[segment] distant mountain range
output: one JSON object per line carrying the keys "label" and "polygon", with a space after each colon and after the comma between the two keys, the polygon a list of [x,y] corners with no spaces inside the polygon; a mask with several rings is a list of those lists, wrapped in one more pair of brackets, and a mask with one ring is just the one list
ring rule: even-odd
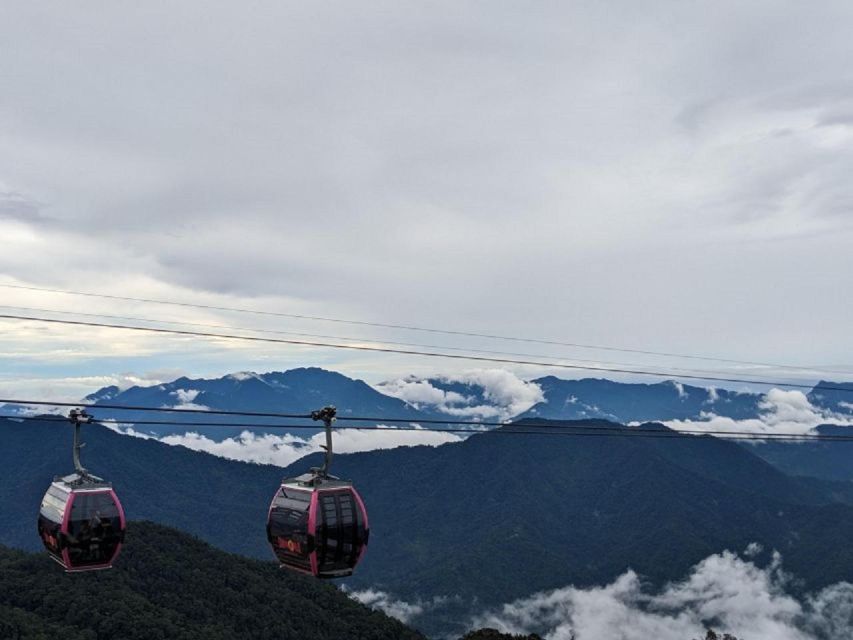
{"label": "distant mountain range", "polygon": [[[349,415],[373,417],[378,421],[401,418],[415,422],[427,419],[487,420],[541,418],[556,420],[579,420],[602,419],[625,424],[667,420],[702,421],[715,417],[745,420],[761,418],[771,409],[764,394],[687,385],[672,381],[656,383],[624,383],[601,379],[566,380],[549,376],[525,382],[504,371],[485,371],[454,377],[406,378],[374,385],[320,368],[300,368],[287,371],[264,373],[241,372],[213,379],[194,379],[183,377],[167,383],[123,389],[113,386],[105,387],[84,398],[97,406],[91,411],[98,419],[114,419],[130,423],[140,420],[164,422],[158,425],[136,425],[135,430],[160,437],[195,431],[216,442],[235,437],[246,430],[240,423],[312,426],[311,420],[223,416],[182,416],[153,412],[140,413],[107,408],[108,404],[155,407],[206,408],[217,410],[304,414],[328,404],[336,405],[343,420]],[[750,451],[789,473],[833,480],[853,480],[853,457],[847,455],[846,445],[818,443],[796,444],[767,443],[747,445]],[[807,395],[818,424],[822,415],[834,418],[834,424],[820,427],[819,432],[850,433],[837,422],[847,416],[853,426],[853,383],[821,381]],[[232,427],[187,427],[189,421],[237,424]],[[292,430],[304,438],[318,432],[310,429]],[[261,426],[247,430],[262,433],[271,429]],[[4,413],[17,408],[5,406]]]}
{"label": "distant mountain range", "polygon": [[549,376],[534,380],[543,390],[546,399],[532,407],[521,417],[537,417],[553,419],[604,419],[622,423],[675,420],[700,420],[706,413],[737,419],[755,418],[759,415],[763,396],[758,394],[692,386],[670,381],[652,384],[634,383],[622,383],[599,379],[565,380]]}
{"label": "distant mountain range", "polygon": [[223,410],[238,408],[261,412],[305,413],[328,404],[339,404],[343,416],[348,414],[369,415],[400,414],[418,416],[409,405],[399,400],[380,393],[364,382],[322,368],[299,368],[287,371],[265,373],[241,372],[214,379],[191,379],[183,376],[169,383],[145,387],[135,386],[123,391],[114,386],[102,388],[84,399],[88,402],[153,406],[172,406],[192,404]]}
{"label": "distant mountain range", "polygon": [[[341,419],[350,415],[389,419],[421,420],[435,418],[466,420],[506,418],[546,418],[556,420],[604,419],[625,424],[649,421],[702,420],[714,415],[739,420],[759,418],[766,409],[764,394],[700,387],[671,381],[649,384],[616,382],[603,379],[566,380],[550,376],[522,382],[507,372],[492,380],[486,373],[468,378],[410,378],[373,385],[321,368],[300,368],[282,372],[230,374],[217,379],[194,379],[183,377],[168,383],[122,390],[114,386],[105,387],[87,396],[84,401],[98,405],[112,404],[153,407],[204,407],[217,410],[306,414],[330,403],[338,407]],[[812,390],[807,397],[817,410],[849,417],[853,423],[853,383],[820,382],[818,386],[851,389],[847,391]],[[99,418],[131,422],[142,419],[140,414],[103,407],[92,412]],[[216,440],[240,434],[242,427],[208,429],[193,429]],[[186,428],[167,424],[146,426],[138,430],[160,435],[186,432]],[[168,422],[176,419],[168,414],[147,413],[145,418]],[[204,416],[205,422],[236,422],[234,417]],[[288,420],[252,418],[253,423],[288,424]]]}
{"label": "distant mountain range", "polygon": [[[318,368],[300,368],[282,372],[258,373],[246,372],[227,375],[216,379],[193,379],[182,377],[168,383],[143,387],[137,385],[123,391],[113,385],[103,388],[86,397],[84,401],[98,405],[118,405],[151,407],[208,408],[213,410],[305,414],[328,405],[339,406],[339,418],[349,415],[388,418],[424,419],[432,416],[398,399],[382,394],[361,380],[355,380],[338,373]],[[145,414],[106,408],[91,411],[99,418],[131,422],[144,419],[175,422],[174,414],[150,412]],[[285,420],[273,418],[250,418],[205,416],[203,421],[223,423],[244,422],[278,424],[307,424],[310,420]],[[192,429],[216,440],[239,434],[244,428],[200,428]],[[148,425],[138,430],[162,436],[187,431],[182,426],[168,425]]]}
{"label": "distant mountain range", "polygon": [[[853,534],[853,484],[787,476],[740,445],[705,436],[688,439],[636,438],[637,428],[626,429],[622,437],[507,436],[501,430],[438,447],[412,447],[336,456],[333,472],[354,479],[367,504],[371,520],[371,545],[359,571],[346,583],[355,588],[378,588],[415,603],[450,597],[446,610],[414,619],[412,624],[430,633],[464,631],[454,625],[467,618],[472,602],[490,606],[554,587],[602,585],[631,567],[656,584],[682,577],[692,564],[723,549],[742,550],[754,542],[762,546],[765,561],[774,549],[783,553],[787,568],[809,589],[853,578],[853,550],[847,542]],[[304,458],[287,469],[230,461],[153,441],[129,437],[95,425],[86,428],[85,460],[92,470],[112,480],[131,519],[144,518],[181,528],[225,549],[273,561],[263,533],[268,502],[282,476],[303,471],[319,458]],[[70,469],[70,428],[54,422],[0,420],[5,445],[0,450],[0,543],[37,550],[34,519],[35,508],[52,476]],[[588,421],[574,427],[619,429],[614,423]],[[547,422],[535,422],[528,428],[543,429]]]}
{"label": "distant mountain range", "polygon": [[[568,379],[546,376],[523,383],[538,390],[539,398],[521,410],[505,412],[504,416],[512,418],[538,417],[559,420],[578,420],[601,419],[624,423],[678,420],[701,420],[711,415],[741,420],[759,417],[764,409],[765,394],[683,384],[675,381],[652,383],[626,383],[594,378]],[[491,407],[496,415],[503,409],[512,409],[511,399],[500,396],[512,395],[507,389],[490,387],[483,375],[460,379],[436,377],[423,379],[411,377],[378,385],[379,390],[410,400],[420,410],[459,416],[484,414]],[[812,390],[806,395],[815,408],[853,417],[853,384],[822,381],[815,386],[849,390],[845,391]],[[534,396],[516,388],[518,395]],[[430,394],[427,390],[435,390],[441,394]]]}

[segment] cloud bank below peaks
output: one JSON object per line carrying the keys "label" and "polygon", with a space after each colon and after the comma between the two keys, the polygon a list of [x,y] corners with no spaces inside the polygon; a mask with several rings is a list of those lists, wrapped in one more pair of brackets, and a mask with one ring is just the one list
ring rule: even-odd
{"label": "cloud bank below peaks", "polygon": [[666,420],[664,424],[674,429],[684,429],[723,432],[747,432],[759,434],[768,433],[798,435],[812,433],[816,426],[825,424],[840,425],[853,425],[853,415],[846,416],[814,406],[803,392],[795,390],[788,391],[773,388],[766,394],[759,405],[760,411],[759,417],[740,420],[717,415],[711,412],[702,413],[702,420]]}
{"label": "cloud bank below peaks", "polygon": [[[321,445],[325,443],[325,436],[322,432],[305,439],[288,433],[282,435],[244,431],[237,436],[217,441],[195,432],[158,437],[138,432],[131,427],[105,422],[109,426],[122,434],[150,439],[155,439],[166,444],[185,447],[197,451],[201,451],[232,460],[286,466],[305,456],[322,451]],[[334,448],[336,453],[348,453],[419,445],[438,446],[446,443],[462,441],[459,436],[417,429],[404,431],[390,427],[369,431],[341,430],[335,433]]]}
{"label": "cloud bank below peaks", "polygon": [[[388,615],[397,619],[407,625],[414,619],[431,610],[438,609],[447,604],[451,599],[446,597],[436,597],[429,601],[418,600],[414,602],[409,602],[397,599],[385,591],[369,588],[364,590],[348,592],[350,597],[367,606],[381,611]],[[346,592],[346,584],[344,588]]]}
{"label": "cloud bank below peaks", "polygon": [[[471,621],[471,628],[489,627],[516,634],[539,633],[547,640],[643,640],[686,640],[705,637],[707,627],[750,640],[841,640],[853,637],[853,584],[839,583],[799,600],[785,591],[790,579],[781,569],[781,556],[774,553],[769,564],[762,569],[753,561],[727,551],[709,557],[697,564],[684,581],[670,584],[657,593],[648,592],[637,574],[630,570],[606,586],[583,589],[569,587],[541,593],[507,604],[498,610],[479,615]],[[751,557],[761,552],[751,544],[744,556]]]}
{"label": "cloud bank below peaks", "polygon": [[522,413],[545,399],[543,391],[535,382],[523,380],[513,373],[502,369],[475,369],[460,374],[428,378],[421,378],[413,376],[387,381],[376,386],[378,391],[402,400],[420,409],[433,411],[462,419],[506,420]]}

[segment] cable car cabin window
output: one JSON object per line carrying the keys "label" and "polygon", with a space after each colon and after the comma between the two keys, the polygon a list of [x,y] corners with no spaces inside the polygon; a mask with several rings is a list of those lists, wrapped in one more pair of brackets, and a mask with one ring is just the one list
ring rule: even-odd
{"label": "cable car cabin window", "polygon": [[268,538],[280,562],[308,571],[311,569],[310,556],[311,550],[308,537],[308,523],[311,494],[307,492],[281,488],[273,501],[269,516]]}
{"label": "cable car cabin window", "polygon": [[320,573],[351,570],[357,562],[364,540],[364,526],[352,492],[348,491],[322,492],[318,498],[322,516],[321,525],[318,529],[318,564]]}
{"label": "cable car cabin window", "polygon": [[121,522],[118,508],[109,492],[81,492],[75,494],[72,504],[67,537],[70,562],[73,568],[110,563],[121,540]]}
{"label": "cable car cabin window", "polygon": [[52,522],[61,524],[63,519],[68,493],[62,491],[52,486],[48,490],[43,499],[40,510],[40,514]]}
{"label": "cable car cabin window", "polygon": [[48,551],[58,557],[61,552],[60,539],[60,531],[69,494],[51,485],[46,493],[41,504],[38,521],[38,533]]}
{"label": "cable car cabin window", "polygon": [[274,500],[270,514],[270,526],[272,535],[290,535],[296,533],[307,533],[308,514],[311,494],[306,492],[281,489]]}

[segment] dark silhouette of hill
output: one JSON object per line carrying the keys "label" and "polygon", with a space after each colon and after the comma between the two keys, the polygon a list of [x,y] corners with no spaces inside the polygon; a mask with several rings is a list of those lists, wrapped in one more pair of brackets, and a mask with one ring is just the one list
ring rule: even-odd
{"label": "dark silhouette of hill", "polygon": [[82,574],[66,574],[43,554],[28,554],[0,547],[0,638],[62,638],[66,640],[150,640],[159,638],[174,640],[218,640],[249,639],[336,640],[348,638],[387,640],[424,638],[399,622],[359,604],[329,584],[278,569],[275,565],[226,553],[186,534],[147,522],[133,522],[129,524],[128,541],[116,566],[110,571]]}
{"label": "dark silhouette of hill", "polygon": [[[626,437],[509,436],[485,432],[463,442],[434,448],[425,446],[336,456],[333,473],[355,481],[369,508],[372,532],[370,548],[357,573],[346,582],[354,588],[377,587],[410,601],[448,595],[483,605],[500,604],[537,591],[573,584],[582,587],[606,583],[631,567],[657,584],[683,576],[695,562],[724,549],[741,550],[753,542],[784,554],[785,565],[807,589],[853,578],[853,551],[847,542],[853,533],[853,509],[848,485],[787,476],[737,444],[706,437],[684,440]],[[118,434],[96,424],[85,428],[85,461],[93,471],[112,480],[131,519],[149,519],[191,532],[224,549],[273,561],[263,533],[269,501],[281,478],[319,463],[319,456],[304,458],[288,469],[229,461],[206,454]],[[63,424],[1,420],[4,447],[0,451],[0,543],[36,550],[35,515],[40,498],[53,475],[69,471],[71,428]],[[612,423],[587,422],[588,428],[618,427]]]}
{"label": "dark silhouette of hill", "polygon": [[836,382],[821,380],[816,386],[816,388],[809,392],[808,397],[812,404],[843,414],[853,414],[853,382]]}
{"label": "dark silhouette of hill", "polygon": [[[226,550],[260,558],[272,558],[266,544],[264,527],[270,500],[284,473],[279,467],[230,461],[208,454],[116,433],[100,425],[94,424],[83,428],[83,462],[92,472],[113,482],[129,518],[150,520],[192,533]],[[41,543],[34,534],[34,523],[39,503],[53,476],[71,472],[72,429],[66,423],[0,420],[3,443],[0,456],[0,543],[25,549],[37,549]]]}
{"label": "dark silhouette of hill", "polygon": [[784,553],[786,567],[811,587],[853,578],[853,556],[841,531],[853,531],[853,507],[833,501],[848,498],[836,485],[790,478],[737,445],[705,437],[692,441],[619,437],[505,436],[489,433],[435,449],[423,447],[342,456],[335,466],[340,475],[356,478],[370,507],[375,536],[371,542],[371,559],[353,581],[357,584],[375,584],[406,597],[452,594],[492,603],[506,602],[540,589],[601,584],[632,568],[657,584],[683,576],[694,563],[723,549],[742,550],[753,542]]}
{"label": "dark silhouette of hill", "polygon": [[[756,443],[746,448],[783,471],[792,475],[807,476],[840,482],[853,486],[853,442],[811,442],[788,443],[772,442]],[[816,429],[819,434],[831,436],[853,436],[853,419],[850,426],[820,425]]]}
{"label": "dark silhouette of hill", "polygon": [[[808,504],[819,504],[826,501],[853,504],[853,483],[836,481],[828,476],[825,482],[803,477],[795,478],[786,473],[787,469],[764,458],[761,453],[766,445],[762,443],[744,442],[738,448],[733,442],[712,438],[684,438],[675,440],[648,439],[647,445],[669,461],[706,478],[724,483],[734,488],[744,489],[783,501],[792,501]],[[853,453],[853,443],[813,443],[827,447],[838,454]],[[788,450],[794,455],[799,454],[801,443],[781,443],[770,443]],[[642,424],[640,429],[667,429],[664,425],[657,423]],[[769,464],[757,464],[756,455]]]}

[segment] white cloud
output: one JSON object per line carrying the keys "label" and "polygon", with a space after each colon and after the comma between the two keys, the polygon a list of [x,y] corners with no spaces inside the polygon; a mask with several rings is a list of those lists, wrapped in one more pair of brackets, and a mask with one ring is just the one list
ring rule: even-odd
{"label": "white cloud", "polygon": [[148,433],[138,431],[130,424],[118,422],[112,419],[99,420],[99,422],[109,429],[123,435],[125,435],[147,440],[156,440],[157,437]]}
{"label": "white cloud", "polygon": [[[246,430],[236,437],[217,441],[195,432],[159,437],[143,434],[125,425],[110,423],[109,426],[115,430],[128,435],[158,440],[166,444],[207,452],[228,459],[285,466],[309,454],[323,451],[321,445],[325,444],[325,434],[319,433],[307,439],[289,434],[257,434]],[[421,445],[436,446],[463,440],[456,435],[418,429],[406,430],[385,427],[381,429],[361,431],[350,429],[336,431],[334,435],[334,452],[347,453]]]}
{"label": "white cloud", "polygon": [[814,596],[809,597],[807,603],[810,613],[807,619],[807,627],[812,634],[820,639],[837,640],[853,637],[853,629],[850,624],[853,619],[853,585],[846,583],[839,583],[826,588]]}
{"label": "white cloud", "polygon": [[178,401],[178,403],[174,405],[164,405],[164,408],[172,408],[192,410],[207,410],[210,408],[201,404],[197,404],[193,402],[200,392],[199,390],[187,389],[178,389],[170,393],[170,395],[175,396]]}
{"label": "white cloud", "polygon": [[49,414],[67,416],[68,412],[68,408],[42,405],[25,405],[3,404],[0,408],[6,416],[32,416]]}
{"label": "white cloud", "polygon": [[427,600],[417,599],[413,602],[409,602],[396,598],[386,591],[370,588],[358,591],[348,591],[347,586],[343,585],[342,590],[348,593],[350,597],[372,608],[380,610],[393,617],[405,623],[410,623],[412,619],[434,610],[441,608],[449,603],[458,601],[457,597],[437,596]]}
{"label": "white cloud", "polygon": [[399,398],[416,406],[428,408],[461,418],[476,419],[495,419],[506,420],[522,413],[537,403],[544,401],[544,394],[538,384],[521,378],[513,372],[503,369],[476,369],[457,374],[441,376],[436,379],[446,383],[459,383],[476,386],[486,403],[477,403],[476,396],[465,396],[453,391],[448,392],[434,386],[429,380],[411,377],[388,381],[377,385],[377,389],[383,393]]}
{"label": "white cloud", "polygon": [[804,392],[795,390],[787,391],[773,388],[767,393],[759,406],[766,414],[768,422],[781,423],[791,422],[796,423],[806,423],[824,419],[822,413],[811,404]]}
{"label": "white cloud", "polygon": [[677,381],[670,381],[677,391],[680,398],[685,398],[689,395],[685,391],[683,384]]}
{"label": "white cloud", "polygon": [[767,433],[794,435],[808,434],[817,426],[823,424],[850,425],[850,418],[831,412],[822,410],[812,405],[804,393],[796,390],[787,391],[774,388],[767,392],[759,405],[761,412],[758,418],[738,420],[732,418],[719,416],[709,412],[703,412],[701,420],[673,420],[664,422],[667,426],[676,429],[729,432],[741,431],[760,434]]}
{"label": "white cloud", "polygon": [[376,385],[379,391],[400,399],[416,407],[427,406],[439,407],[451,405],[465,404],[469,400],[458,393],[445,391],[435,387],[427,380],[408,377]]}
{"label": "white cloud", "polygon": [[503,369],[484,369],[470,372],[461,376],[461,381],[479,385],[483,387],[485,397],[503,409],[508,417],[520,414],[539,402],[544,401],[544,393],[537,383],[524,380],[513,373]]}
{"label": "white cloud", "polygon": [[[146,386],[180,376],[183,372],[174,370],[166,371],[157,371],[137,374],[133,372],[99,375],[60,377],[51,377],[9,376],[0,378],[0,392],[3,396],[27,399],[32,398],[49,400],[76,402],[96,390],[104,387],[117,386],[121,391],[137,385]],[[48,359],[50,355],[42,354],[41,358]]]}
{"label": "white cloud", "polygon": [[413,617],[421,615],[424,611],[424,605],[420,603],[410,603],[395,599],[389,594],[383,591],[371,589],[356,591],[349,593],[350,597],[369,607],[380,610],[388,615],[397,619],[404,623],[408,623]]}
{"label": "white cloud", "polygon": [[241,372],[238,372],[228,375],[228,377],[236,381],[244,381],[253,378],[260,379],[257,373],[249,371],[245,371]]}
{"label": "white cloud", "polygon": [[199,390],[185,389],[179,389],[172,392],[172,395],[176,396],[181,404],[185,404],[190,403],[197,397],[200,392]]}
{"label": "white cloud", "polygon": [[785,591],[789,578],[781,571],[781,558],[775,553],[770,564],[763,568],[730,552],[724,552],[709,557],[696,565],[685,580],[670,584],[657,593],[649,592],[638,575],[630,570],[606,586],[586,589],[568,587],[538,594],[504,605],[501,609],[477,616],[471,623],[471,628],[492,627],[508,633],[541,633],[548,640],[567,640],[573,636],[578,640],[686,640],[703,637],[707,626],[751,640],[848,640],[853,632],[853,584],[838,583],[800,601]]}

